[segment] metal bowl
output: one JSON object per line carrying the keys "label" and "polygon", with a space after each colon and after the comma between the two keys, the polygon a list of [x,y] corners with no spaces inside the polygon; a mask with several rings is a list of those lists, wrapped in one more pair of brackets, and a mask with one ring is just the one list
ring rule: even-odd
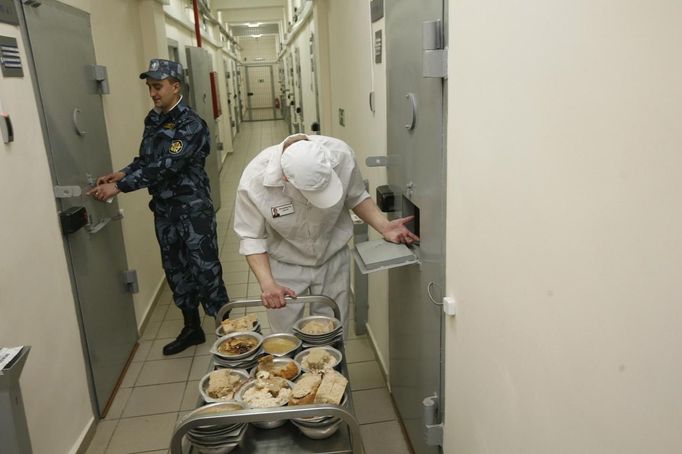
{"label": "metal bowl", "polygon": [[[263,351],[276,357],[289,356],[297,350],[299,349],[302,343],[301,339],[300,339],[292,334],[286,333],[279,333],[275,334],[272,334],[264,337],[263,344]],[[293,345],[292,347],[284,351],[274,352],[268,350],[268,344],[279,341],[280,340],[290,341]]]}
{"label": "metal bowl", "polygon": [[[337,319],[333,317],[324,316],[318,315],[314,315],[316,316],[311,316],[300,319],[293,325],[293,330],[298,332],[305,336],[315,337],[320,336],[327,336],[336,334],[337,331],[341,329],[342,323]],[[312,334],[306,333],[302,331],[302,327],[311,321],[333,321],[333,329],[326,333],[316,334]]]}
{"label": "metal bowl", "polygon": [[340,426],[343,421],[339,419],[332,424],[326,426],[320,427],[311,427],[302,425],[293,419],[292,422],[306,437],[317,440],[329,438],[337,432]]}
{"label": "metal bowl", "polygon": [[340,365],[342,358],[342,353],[338,350],[332,347],[326,346],[321,346],[315,347],[309,349],[303,350],[297,354],[293,359],[300,364],[301,368],[304,372],[308,372],[310,370],[303,366],[303,360],[307,357],[311,350],[316,349],[323,349],[327,351],[336,359],[336,363],[332,367],[336,368]]}
{"label": "metal bowl", "polygon": [[239,389],[235,392],[235,396],[231,399],[217,398],[210,397],[207,392],[209,381],[211,374],[218,373],[218,372],[225,373],[224,371],[228,371],[235,374],[240,375],[244,379],[244,383],[242,385],[250,379],[250,377],[247,371],[242,369],[233,369],[228,368],[224,369],[219,369],[211,372],[205,375],[199,382],[199,390],[204,402],[210,403],[215,402],[219,402],[234,401],[237,393]]}
{"label": "metal bowl", "polygon": [[[253,408],[276,408],[284,406],[288,403],[288,399],[283,402],[282,404],[270,407],[250,407],[248,403],[242,399],[245,392],[256,384],[256,380],[254,379],[242,386],[238,394],[237,399],[248,407]],[[286,419],[277,419],[279,420],[265,421],[259,421],[249,423],[256,427],[264,429],[272,429],[280,427],[286,423]],[[287,381],[289,389],[293,389],[293,382]]]}
{"label": "metal bowl", "polygon": [[[263,336],[253,331],[247,332],[234,332],[219,338],[212,346],[210,352],[215,355],[228,360],[242,359],[253,355],[258,350],[261,345],[263,340]],[[248,351],[240,354],[232,354],[221,352],[218,349],[220,345],[230,339],[234,338],[236,337],[249,337],[254,339],[258,342]]]}
{"label": "metal bowl", "polygon": [[[288,357],[278,357],[280,358],[275,357],[273,360],[273,364],[276,366],[286,365],[289,363],[294,363],[297,368],[297,373],[293,377],[287,380],[293,381],[299,376],[301,372],[301,368],[300,364],[293,359]],[[250,377],[254,378],[258,369],[258,365],[255,366],[257,367],[253,367],[250,372]]]}

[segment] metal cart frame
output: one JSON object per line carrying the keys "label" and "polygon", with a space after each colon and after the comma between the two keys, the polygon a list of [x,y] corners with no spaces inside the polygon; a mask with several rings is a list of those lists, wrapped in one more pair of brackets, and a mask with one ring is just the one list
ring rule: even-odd
{"label": "metal cart frame", "polygon": [[[327,404],[314,404],[258,409],[247,409],[223,413],[216,413],[208,415],[197,415],[181,420],[176,427],[171,440],[170,454],[183,454],[183,437],[190,430],[199,426],[214,425],[226,425],[238,423],[265,422],[298,418],[327,416],[338,417],[343,421],[337,433],[327,439],[316,440],[308,438],[301,434],[298,428],[288,424],[276,429],[256,429],[249,427],[242,439],[239,447],[234,450],[235,454],[267,453],[288,454],[302,453],[329,454],[354,453],[365,454],[359,425],[355,417],[350,386],[346,388],[346,403],[344,407]],[[335,318],[340,319],[340,312],[336,302],[325,296],[302,296],[295,299],[286,298],[288,304],[301,304],[322,303],[332,308]],[[261,305],[260,299],[230,301],[221,308],[216,315],[216,328],[224,315],[233,309],[243,307],[255,307]],[[348,376],[345,350],[342,342],[336,346],[342,353],[341,372]],[[258,431],[255,438],[253,431]],[[210,370],[214,367],[211,362]]]}

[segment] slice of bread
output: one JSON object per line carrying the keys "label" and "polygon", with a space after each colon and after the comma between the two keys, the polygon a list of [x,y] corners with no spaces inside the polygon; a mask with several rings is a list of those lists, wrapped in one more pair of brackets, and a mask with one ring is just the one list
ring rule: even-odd
{"label": "slice of bread", "polygon": [[340,404],[344,394],[348,381],[342,374],[332,369],[325,370],[326,371],[315,396],[314,403]]}
{"label": "slice of bread", "polygon": [[316,394],[322,380],[321,375],[310,373],[306,373],[301,376],[294,385],[289,401],[289,405],[300,405],[313,403]]}

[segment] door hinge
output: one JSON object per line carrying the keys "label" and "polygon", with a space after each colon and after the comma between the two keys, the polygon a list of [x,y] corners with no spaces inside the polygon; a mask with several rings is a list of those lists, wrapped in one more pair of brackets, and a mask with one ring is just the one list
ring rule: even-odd
{"label": "door hinge", "polygon": [[439,407],[439,399],[437,394],[433,394],[435,395],[424,398],[422,404],[423,405],[425,430],[425,442],[427,446],[442,446],[443,442],[443,423],[436,424],[435,421],[437,420]]}
{"label": "door hinge", "polygon": [[139,288],[137,274],[136,270],[132,269],[130,270],[125,270],[124,274],[126,289],[129,293],[139,293]]}
{"label": "door hinge", "polygon": [[443,26],[441,20],[423,22],[422,27],[423,68],[423,77],[428,78],[447,78],[448,55],[448,51],[444,43],[444,35]]}
{"label": "door hinge", "polygon": [[54,186],[54,191],[55,197],[59,199],[66,198],[76,197],[80,197],[82,193],[81,187],[77,186],[61,186],[57,185],[59,186]]}
{"label": "door hinge", "polygon": [[108,77],[107,70],[106,66],[98,65],[89,65],[90,70],[92,79],[97,83],[97,89],[100,94],[110,94],[110,89],[108,83]]}

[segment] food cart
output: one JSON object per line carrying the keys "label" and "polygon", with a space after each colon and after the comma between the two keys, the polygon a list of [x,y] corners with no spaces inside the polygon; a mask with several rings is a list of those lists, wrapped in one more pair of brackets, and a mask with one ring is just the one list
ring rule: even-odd
{"label": "food cart", "polygon": [[[170,454],[204,453],[209,454],[225,454],[229,452],[236,454],[267,453],[288,454],[313,453],[318,454],[364,453],[359,424],[354,414],[352,395],[349,382],[341,405],[323,404],[313,404],[267,408],[222,409],[221,403],[206,405],[202,398],[196,410],[187,415],[177,423],[171,441]],[[193,430],[217,426],[239,427],[230,433],[230,444],[210,449],[202,448],[198,450],[187,438],[188,433]],[[323,431],[314,431],[305,435],[297,425],[291,424],[289,420],[304,418],[321,418],[324,417],[337,417],[341,422],[335,432],[330,436]],[[340,320],[340,312],[336,303],[330,298],[323,296],[301,296],[289,302],[303,304],[320,303],[331,307],[335,318]],[[220,321],[228,311],[244,307],[258,307],[261,303],[260,298],[251,300],[240,300],[228,303],[221,308],[216,317],[216,325],[220,326]],[[348,379],[348,371],[343,339],[331,345],[343,354],[338,370]],[[249,423],[268,423],[287,419],[286,424],[273,429],[264,429]],[[209,370],[214,370],[216,366],[212,360]]]}

